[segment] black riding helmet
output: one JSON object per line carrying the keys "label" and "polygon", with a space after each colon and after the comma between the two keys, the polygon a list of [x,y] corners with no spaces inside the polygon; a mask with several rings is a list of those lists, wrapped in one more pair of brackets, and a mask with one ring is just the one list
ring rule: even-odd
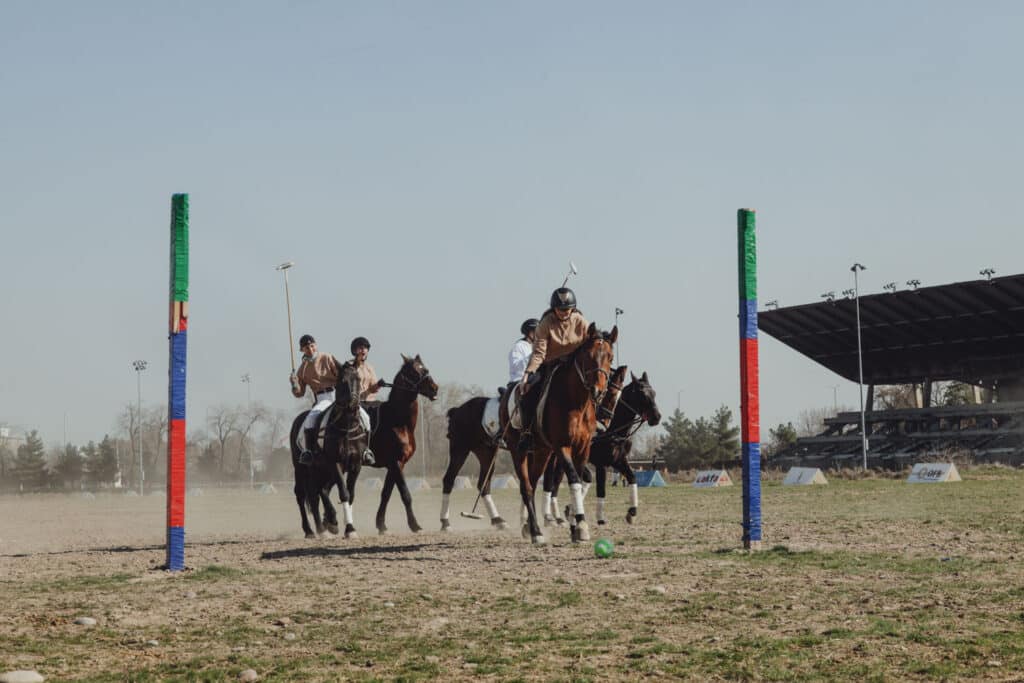
{"label": "black riding helmet", "polygon": [[530,318],[525,321],[521,324],[520,330],[521,334],[525,337],[529,331],[534,330],[539,326],[539,322],[536,318]]}
{"label": "black riding helmet", "polygon": [[574,293],[570,288],[562,287],[557,289],[552,293],[550,301],[550,308],[558,310],[569,310],[577,307],[577,301]]}
{"label": "black riding helmet", "polygon": [[300,337],[299,342],[300,349],[311,343],[316,343],[316,342],[313,336],[308,334],[305,334]]}
{"label": "black riding helmet", "polygon": [[357,349],[365,347],[368,351],[371,347],[370,343],[367,338],[360,336],[353,339],[350,346],[350,351],[354,356],[357,350]]}

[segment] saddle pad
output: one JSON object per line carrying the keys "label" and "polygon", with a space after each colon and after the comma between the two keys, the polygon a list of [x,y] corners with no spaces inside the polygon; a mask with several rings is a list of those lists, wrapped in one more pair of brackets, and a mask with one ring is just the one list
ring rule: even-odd
{"label": "saddle pad", "polygon": [[485,405],[481,422],[482,427],[487,434],[493,438],[500,432],[500,418],[499,414],[500,406],[500,402],[499,398],[489,398]]}
{"label": "saddle pad", "polygon": [[[504,398],[506,402],[506,406],[512,427],[517,430],[522,430],[522,421],[517,407],[515,398],[519,384],[517,383],[512,389],[506,392]],[[486,408],[485,415],[486,417]]]}
{"label": "saddle pad", "polygon": [[[333,403],[316,418],[317,440],[317,446],[322,452],[324,445],[324,440],[326,429],[326,425],[329,424],[331,416],[335,408],[335,404]],[[300,434],[297,436],[297,440],[301,440],[308,450],[309,445],[305,443],[305,430],[300,430]]]}
{"label": "saddle pad", "polygon": [[537,405],[536,421],[535,422],[537,428],[536,433],[543,435],[543,431],[544,427],[543,418],[546,402],[554,376],[562,366],[562,363],[551,367],[543,385],[543,391]]}

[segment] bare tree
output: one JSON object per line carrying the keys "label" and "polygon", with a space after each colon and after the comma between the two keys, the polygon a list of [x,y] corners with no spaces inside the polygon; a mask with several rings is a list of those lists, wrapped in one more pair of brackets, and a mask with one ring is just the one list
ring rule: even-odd
{"label": "bare tree", "polygon": [[253,449],[249,447],[248,436],[255,425],[266,420],[270,412],[264,404],[258,402],[250,405],[247,409],[239,411],[236,430],[239,434],[238,471],[243,471],[243,457],[251,467]]}
{"label": "bare tree", "polygon": [[217,470],[220,475],[224,475],[224,469],[227,444],[232,434],[236,432],[240,419],[238,410],[222,404],[210,409],[208,416],[208,425],[211,435],[211,440],[215,442],[217,450]]}

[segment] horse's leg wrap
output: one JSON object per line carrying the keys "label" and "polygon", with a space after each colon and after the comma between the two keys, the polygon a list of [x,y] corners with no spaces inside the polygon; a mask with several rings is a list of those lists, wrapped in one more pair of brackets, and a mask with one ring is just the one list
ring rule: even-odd
{"label": "horse's leg wrap", "polygon": [[634,508],[638,507],[638,485],[634,482],[630,487],[630,507]]}
{"label": "horse's leg wrap", "polygon": [[443,522],[448,520],[450,515],[450,497],[451,497],[449,493],[444,493],[442,496],[442,504],[440,516],[441,521]]}
{"label": "horse's leg wrap", "polygon": [[605,515],[605,498],[597,498],[596,509],[596,516],[598,524],[601,525],[605,524],[606,520]]}
{"label": "horse's leg wrap", "polygon": [[544,512],[544,518],[545,526],[549,526],[554,521],[554,517],[552,513],[552,491],[544,491],[544,501],[542,509]]}
{"label": "horse's leg wrap", "polygon": [[578,521],[584,513],[584,505],[583,501],[584,495],[583,485],[580,483],[574,483],[570,485],[571,493],[572,491],[573,505],[573,511],[576,516]]}
{"label": "horse's leg wrap", "polygon": [[589,482],[584,482],[582,486],[582,494],[584,498],[587,494],[591,485]]}
{"label": "horse's leg wrap", "polygon": [[489,516],[492,520],[500,516],[497,509],[496,505],[493,500],[491,495],[488,494],[484,496],[483,495],[482,499],[488,512]]}

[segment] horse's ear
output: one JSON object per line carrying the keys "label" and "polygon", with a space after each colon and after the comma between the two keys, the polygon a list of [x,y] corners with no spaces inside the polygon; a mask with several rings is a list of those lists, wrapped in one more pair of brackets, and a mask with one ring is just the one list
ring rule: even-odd
{"label": "horse's ear", "polygon": [[588,328],[587,333],[587,338],[592,338],[596,336],[597,330],[596,323],[591,323]]}
{"label": "horse's ear", "polygon": [[631,371],[630,375],[631,379],[632,382],[636,382],[637,380],[636,376]]}
{"label": "horse's ear", "polygon": [[608,340],[611,344],[615,344],[617,339],[618,333],[618,329],[616,324],[613,328],[609,336],[608,335]]}
{"label": "horse's ear", "polygon": [[645,382],[649,381],[648,380],[648,376],[646,371],[645,370],[642,374],[641,379]]}
{"label": "horse's ear", "polygon": [[415,360],[422,363],[422,361],[419,353],[415,356]]}
{"label": "horse's ear", "polygon": [[403,360],[403,363],[408,363],[412,360],[403,353],[400,354]]}

